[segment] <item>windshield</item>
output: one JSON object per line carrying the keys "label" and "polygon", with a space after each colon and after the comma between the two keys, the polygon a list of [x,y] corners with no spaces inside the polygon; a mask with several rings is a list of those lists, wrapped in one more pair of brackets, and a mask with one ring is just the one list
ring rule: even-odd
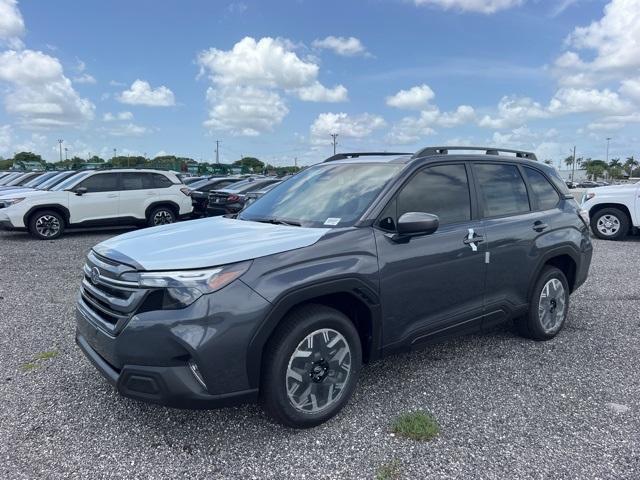
{"label": "windshield", "polygon": [[66,189],[73,185],[80,180],[86,177],[92,173],[91,171],[79,173],[70,177],[64,181],[55,186],[50,189],[52,191],[61,191]]}
{"label": "windshield", "polygon": [[356,222],[389,180],[393,178],[405,165],[399,164],[383,164],[355,163],[353,164],[323,164],[310,168],[283,182],[275,187],[256,202],[243,211],[239,218],[254,221],[282,220],[308,227],[322,227],[349,226]]}
{"label": "windshield", "polygon": [[27,187],[32,188],[38,185],[39,185],[45,181],[58,174],[58,172],[48,172],[38,176],[24,184],[24,187]]}
{"label": "windshield", "polygon": [[46,190],[55,185],[56,185],[66,179],[75,174],[75,172],[57,172],[56,175],[48,179],[37,186],[38,190]]}

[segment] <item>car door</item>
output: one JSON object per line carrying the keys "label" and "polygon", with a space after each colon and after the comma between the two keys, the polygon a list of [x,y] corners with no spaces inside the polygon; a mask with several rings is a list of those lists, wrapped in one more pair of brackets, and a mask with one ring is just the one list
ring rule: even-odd
{"label": "car door", "polygon": [[526,308],[531,278],[537,265],[536,261],[542,252],[537,250],[536,241],[539,236],[550,230],[555,222],[553,218],[560,197],[555,195],[555,205],[539,211],[529,195],[522,169],[514,163],[473,163],[473,169],[486,238],[488,253],[486,293],[485,303],[486,325],[499,322],[509,316]]}
{"label": "car door", "polygon": [[152,174],[148,172],[121,172],[122,184],[119,201],[120,205],[119,209],[121,218],[145,219],[146,208],[157,199],[159,195]]}
{"label": "car door", "polygon": [[[110,223],[119,216],[119,173],[100,172],[91,175],[83,180],[69,190],[69,203],[70,219],[72,224],[84,222]],[[75,193],[81,188],[85,188],[86,192],[79,194]]]}
{"label": "car door", "polygon": [[[438,335],[468,328],[474,328],[481,324],[485,277],[484,246],[481,222],[475,216],[472,189],[467,166],[462,162],[425,167],[415,173],[383,211],[374,230],[379,260],[381,299],[384,319],[383,340],[385,347],[389,350],[411,346]],[[433,234],[406,238],[394,238],[396,221],[401,215],[412,210],[439,215],[440,227]],[[469,242],[470,233],[475,242]]]}

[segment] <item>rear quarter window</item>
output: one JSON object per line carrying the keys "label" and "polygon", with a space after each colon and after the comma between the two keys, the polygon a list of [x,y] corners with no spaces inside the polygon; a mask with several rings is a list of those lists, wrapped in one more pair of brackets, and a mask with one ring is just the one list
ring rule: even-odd
{"label": "rear quarter window", "polygon": [[556,190],[545,176],[536,170],[528,167],[524,167],[524,171],[531,191],[529,192],[534,206],[537,210],[546,210],[554,208],[558,205],[560,199]]}

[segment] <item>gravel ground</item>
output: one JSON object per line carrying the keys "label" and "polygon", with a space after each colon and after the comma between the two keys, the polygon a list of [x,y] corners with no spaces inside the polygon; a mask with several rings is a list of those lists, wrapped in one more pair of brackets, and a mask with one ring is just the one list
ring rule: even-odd
{"label": "gravel ground", "polygon": [[[54,242],[34,241],[24,234],[0,233],[0,418],[0,479],[36,478],[374,478],[381,467],[393,463],[404,478],[638,478],[640,470],[640,345],[637,334],[640,323],[640,237],[617,243],[596,241],[590,279],[573,297],[567,326],[555,340],[542,343],[522,340],[507,326],[486,334],[450,340],[429,349],[377,362],[365,369],[353,400],[337,418],[308,432],[288,430],[271,423],[256,405],[213,411],[179,411],[120,398],[74,345],[74,298],[77,293],[84,256],[91,246],[118,232],[76,233]],[[418,443],[392,436],[389,425],[398,414],[419,409],[430,411],[441,425],[441,434],[429,443]]]}

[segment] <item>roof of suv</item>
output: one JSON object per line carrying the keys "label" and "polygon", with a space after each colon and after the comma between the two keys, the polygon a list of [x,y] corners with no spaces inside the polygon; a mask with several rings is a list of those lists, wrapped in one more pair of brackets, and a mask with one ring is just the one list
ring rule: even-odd
{"label": "roof of suv", "polygon": [[341,153],[328,158],[323,162],[358,163],[401,163],[405,164],[415,160],[429,158],[456,158],[463,157],[468,159],[493,160],[525,160],[538,161],[534,153],[525,151],[490,147],[452,146],[425,147],[415,153],[375,152],[363,152]]}

